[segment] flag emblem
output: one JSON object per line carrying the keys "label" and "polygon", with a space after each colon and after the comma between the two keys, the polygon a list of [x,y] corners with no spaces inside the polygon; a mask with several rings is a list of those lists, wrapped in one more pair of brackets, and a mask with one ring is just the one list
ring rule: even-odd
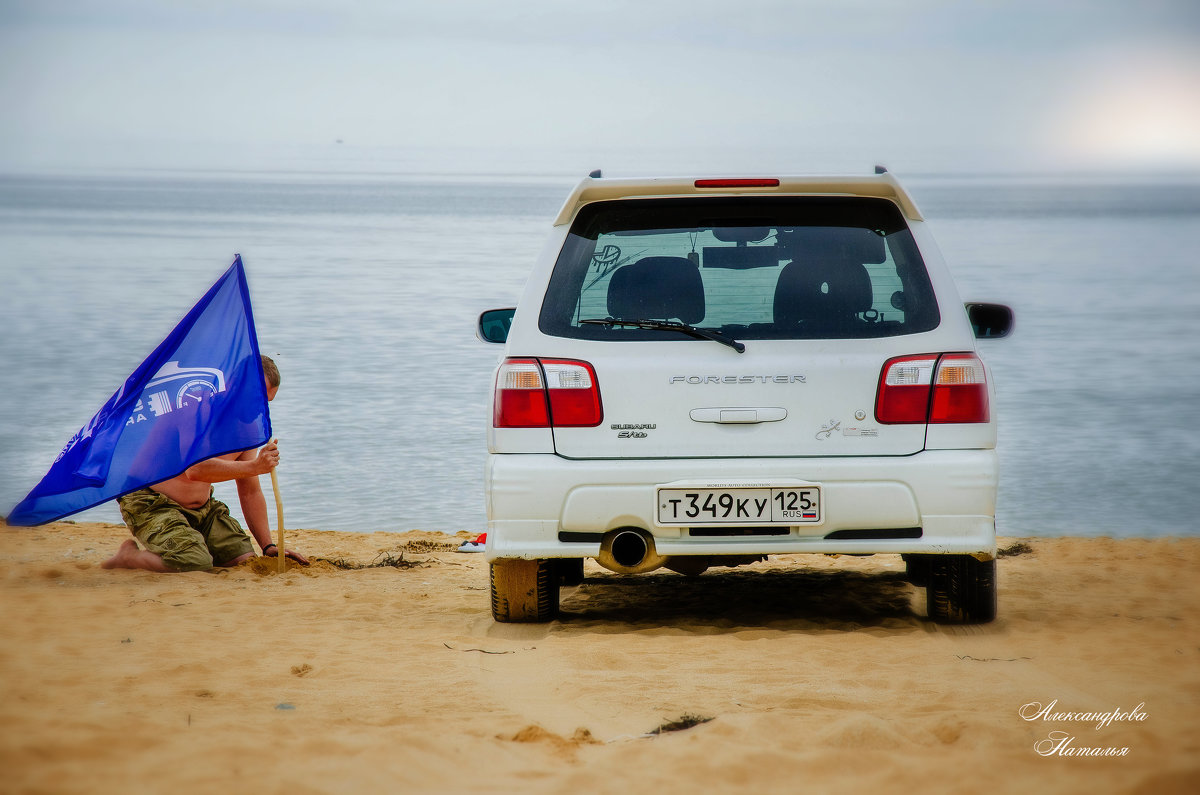
{"label": "flag emblem", "polygon": [[227,271],[94,416],[66,444],[41,482],[14,508],[6,520],[11,525],[37,525],[73,514],[148,485],[174,477],[201,460],[262,445],[271,434],[266,389],[243,264],[239,255]]}

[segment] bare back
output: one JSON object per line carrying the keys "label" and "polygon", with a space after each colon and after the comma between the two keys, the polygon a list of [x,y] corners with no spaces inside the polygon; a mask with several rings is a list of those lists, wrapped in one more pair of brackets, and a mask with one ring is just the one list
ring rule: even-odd
{"label": "bare back", "polygon": [[[205,505],[212,493],[212,482],[200,480],[189,477],[190,468],[182,474],[174,478],[150,485],[151,489],[166,496],[186,508],[195,509]],[[254,456],[255,450],[230,453],[215,457],[215,459],[233,461]]]}

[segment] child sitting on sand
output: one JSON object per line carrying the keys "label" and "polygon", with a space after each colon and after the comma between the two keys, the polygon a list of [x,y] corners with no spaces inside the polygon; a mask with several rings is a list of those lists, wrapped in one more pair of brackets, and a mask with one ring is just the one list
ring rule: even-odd
{"label": "child sitting on sand", "polygon": [[[272,471],[279,462],[278,440],[273,440],[260,449],[229,453],[194,464],[178,476],[129,493],[118,499],[123,517],[143,549],[132,539],[125,540],[114,556],[101,564],[103,568],[144,569],[159,572],[192,571],[234,566],[255,556],[250,536],[231,515],[227,506],[213,497],[212,484],[235,479],[242,509],[250,530],[265,556],[277,556],[279,549],[271,540],[266,503],[258,477]],[[268,401],[273,400],[280,383],[279,371],[273,360],[263,354],[262,363],[266,380]],[[308,563],[305,557],[291,550],[283,550],[286,556],[304,565]]]}

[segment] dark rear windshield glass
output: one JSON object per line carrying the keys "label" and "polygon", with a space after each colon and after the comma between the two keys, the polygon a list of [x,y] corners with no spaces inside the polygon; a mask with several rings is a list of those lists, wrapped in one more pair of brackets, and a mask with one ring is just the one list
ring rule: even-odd
{"label": "dark rear windshield glass", "polygon": [[871,338],[923,332],[937,327],[939,316],[925,268],[899,209],[888,200],[852,197],[740,198],[611,201],[589,205],[578,214],[558,259],[540,315],[540,329],[549,335],[600,340],[662,340],[664,331],[582,323],[589,318],[680,322],[743,339]]}

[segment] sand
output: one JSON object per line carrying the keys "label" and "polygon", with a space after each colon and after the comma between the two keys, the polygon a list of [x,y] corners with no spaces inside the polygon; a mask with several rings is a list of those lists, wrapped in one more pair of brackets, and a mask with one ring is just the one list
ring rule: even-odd
{"label": "sand", "polygon": [[[922,592],[904,583],[899,557],[778,556],[746,568],[713,570],[696,579],[668,573],[619,578],[589,562],[584,585],[563,589],[563,618],[548,625],[497,625],[490,619],[484,556],[452,551],[467,534],[291,532],[295,548],[322,560],[277,576],[273,564],[216,573],[160,574],[99,568],[127,533],[116,525],[59,523],[35,529],[0,527],[0,791],[7,792],[414,792],[579,793],[842,792],[1200,793],[1200,540],[1023,539],[1029,551],[1001,559],[999,620],[987,626],[949,627],[926,622]],[[400,565],[342,570],[328,561]],[[1117,756],[1066,755],[1086,747]]]}

